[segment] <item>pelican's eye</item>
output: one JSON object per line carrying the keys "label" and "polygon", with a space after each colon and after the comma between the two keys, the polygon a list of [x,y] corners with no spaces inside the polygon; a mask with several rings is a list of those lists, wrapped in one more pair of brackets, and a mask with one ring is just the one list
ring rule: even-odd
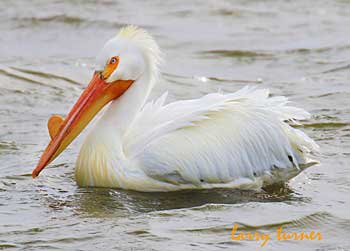
{"label": "pelican's eye", "polygon": [[109,64],[116,64],[118,59],[116,58],[118,57],[112,57]]}
{"label": "pelican's eye", "polygon": [[115,57],[112,57],[106,65],[104,71],[103,70],[102,75],[104,79],[108,79],[113,72],[114,72],[117,67],[119,63],[119,57],[117,56],[113,56]]}

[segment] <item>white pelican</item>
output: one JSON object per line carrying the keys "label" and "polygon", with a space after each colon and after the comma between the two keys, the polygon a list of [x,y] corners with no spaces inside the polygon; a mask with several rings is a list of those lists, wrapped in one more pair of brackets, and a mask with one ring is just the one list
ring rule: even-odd
{"label": "white pelican", "polygon": [[107,42],[97,57],[97,67],[91,81],[65,119],[58,116],[51,117],[48,124],[51,140],[31,176],[35,177],[69,145],[104,106],[109,104],[108,108],[87,137],[80,151],[75,168],[75,178],[79,186],[108,187],[147,191],[167,191],[185,189],[231,188],[235,187],[254,188],[277,182],[285,181],[296,175],[306,166],[313,164],[306,156],[318,146],[305,134],[286,123],[308,118],[310,114],[302,109],[289,106],[285,97],[269,97],[268,91],[247,87],[231,94],[211,93],[199,99],[179,101],[165,105],[166,93],[153,102],[145,103],[159,76],[160,50],[153,38],[144,30],[133,26],[122,28],[119,34]]}

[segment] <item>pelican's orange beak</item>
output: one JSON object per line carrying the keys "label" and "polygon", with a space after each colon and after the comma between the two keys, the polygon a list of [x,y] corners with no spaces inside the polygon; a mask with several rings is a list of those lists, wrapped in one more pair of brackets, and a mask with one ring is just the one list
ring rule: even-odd
{"label": "pelican's orange beak", "polygon": [[95,72],[89,84],[73,107],[64,121],[59,122],[59,127],[55,130],[55,133],[51,134],[52,138],[42,155],[37,166],[32,173],[33,178],[37,177],[41,171],[61,153],[80,133],[101,109],[109,102],[119,97],[130,87],[134,80],[118,80],[108,84],[104,79],[103,73]]}

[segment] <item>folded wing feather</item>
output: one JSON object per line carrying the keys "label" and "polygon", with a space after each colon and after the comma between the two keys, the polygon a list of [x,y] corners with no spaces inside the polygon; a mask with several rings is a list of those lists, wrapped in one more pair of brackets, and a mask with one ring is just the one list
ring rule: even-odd
{"label": "folded wing feather", "polygon": [[199,182],[204,179],[211,182],[227,182],[240,177],[252,177],[277,167],[282,168],[297,167],[305,162],[305,152],[317,150],[317,146],[314,141],[301,131],[290,126],[285,122],[297,123],[297,120],[307,119],[311,115],[302,109],[288,105],[288,100],[284,97],[269,97],[269,91],[246,87],[232,94],[213,93],[199,99],[179,101],[165,105],[166,93],[154,102],[148,102],[140,112],[125,137],[124,149],[129,158],[141,158],[146,171],[150,176],[163,178],[175,179],[175,182]]}

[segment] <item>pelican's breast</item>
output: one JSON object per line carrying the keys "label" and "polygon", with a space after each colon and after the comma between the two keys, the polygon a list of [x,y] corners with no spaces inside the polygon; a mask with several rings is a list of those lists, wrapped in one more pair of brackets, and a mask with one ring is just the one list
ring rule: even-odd
{"label": "pelican's breast", "polygon": [[118,183],[117,168],[116,163],[112,149],[103,140],[99,140],[94,133],[91,133],[86,139],[84,143],[81,148],[78,158],[76,162],[75,171],[75,177],[78,185],[84,187],[90,186],[99,187],[119,187]]}

